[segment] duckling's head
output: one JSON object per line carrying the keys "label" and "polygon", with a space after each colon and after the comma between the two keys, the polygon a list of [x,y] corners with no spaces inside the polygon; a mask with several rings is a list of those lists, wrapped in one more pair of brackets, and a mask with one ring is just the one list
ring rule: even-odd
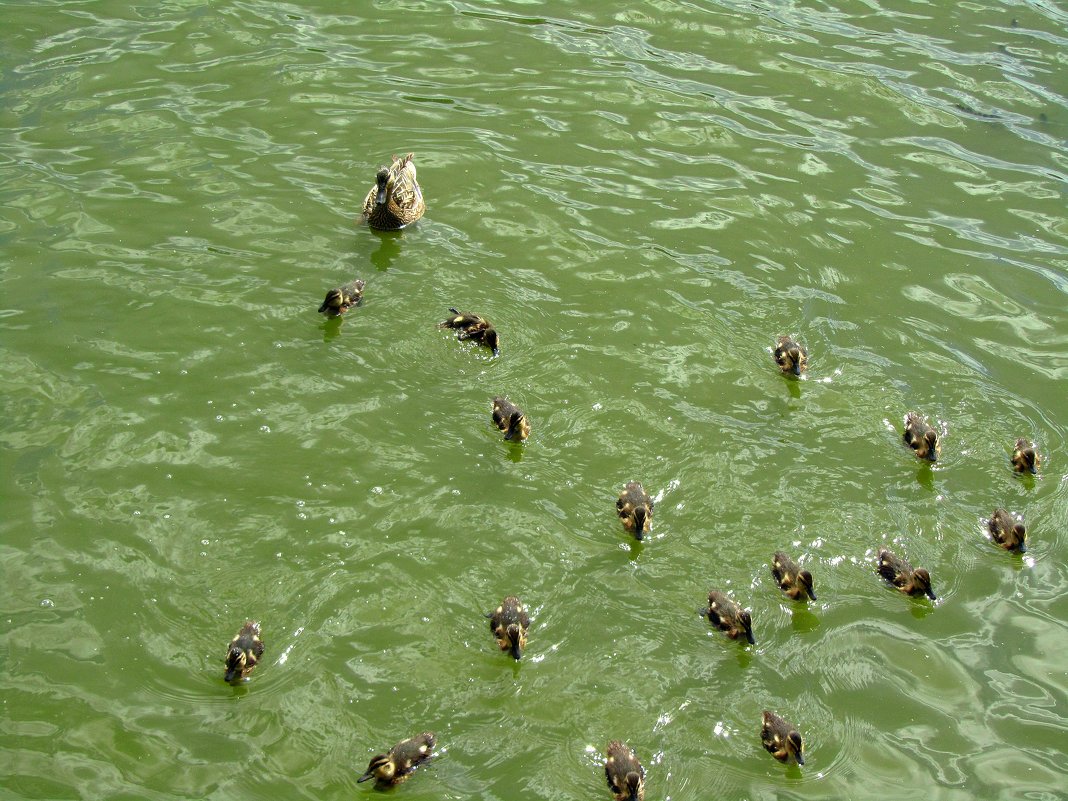
{"label": "duckling's head", "polygon": [[335,316],[339,314],[343,303],[343,295],[340,288],[335,288],[328,291],[324,300],[319,309],[319,313],[326,313]]}
{"label": "duckling's head", "polygon": [[388,195],[387,189],[391,176],[389,168],[383,167],[378,172],[376,176],[377,191],[376,200],[376,204],[380,206],[386,204]]}
{"label": "duckling's head", "polygon": [[787,350],[786,355],[789,361],[789,370],[796,376],[800,376],[803,369],[802,355],[799,347],[795,344]]}
{"label": "duckling's head", "polygon": [[933,428],[929,428],[924,434],[925,449],[924,458],[932,462],[936,461],[938,456],[937,449],[938,448],[937,433]]}
{"label": "duckling's head", "polygon": [[634,516],[635,528],[634,532],[636,539],[641,540],[644,538],[644,534],[648,518],[648,513],[645,506],[637,506],[634,510]]}
{"label": "duckling's head", "polygon": [[638,771],[629,771],[624,778],[623,788],[627,794],[627,801],[637,801],[641,796],[642,777]]}
{"label": "duckling's head", "polygon": [[740,615],[739,619],[744,628],[746,637],[749,644],[755,644],[755,640],[752,631],[752,621],[750,611],[743,610]]}
{"label": "duckling's head", "polygon": [[245,669],[248,662],[248,653],[240,647],[233,645],[227,654],[226,665],[225,681],[229,682],[233,682],[241,677]]}
{"label": "duckling's head", "polygon": [[811,572],[807,570],[801,570],[798,574],[798,580],[811,600],[816,601],[816,596],[813,587],[813,578]]}
{"label": "duckling's head", "polygon": [[491,327],[486,330],[484,337],[484,341],[485,345],[491,348],[494,356],[499,356],[499,337],[494,327]]}
{"label": "duckling's head", "polygon": [[1013,525],[1012,532],[1016,542],[1015,550],[1021,553],[1026,551],[1025,541],[1026,529],[1023,523],[1017,522]]}
{"label": "duckling's head", "polygon": [[395,764],[388,754],[380,754],[372,758],[365,773],[357,779],[358,784],[373,778],[388,782],[393,778],[396,768]]}
{"label": "duckling's head", "polygon": [[506,432],[504,435],[504,440],[511,440],[514,438],[522,440],[524,438],[523,427],[525,420],[524,414],[520,411],[516,410],[510,415]]}
{"label": "duckling's head", "polygon": [[786,737],[786,746],[788,753],[792,754],[796,760],[798,765],[804,765],[803,748],[802,739],[800,733],[795,730],[791,730]]}
{"label": "duckling's head", "polygon": [[918,568],[913,573],[913,583],[916,588],[921,590],[932,600],[936,600],[936,596],[932,589],[930,573],[924,568]]}
{"label": "duckling's head", "polygon": [[510,652],[513,658],[518,661],[522,658],[522,633],[519,624],[515,623],[510,623],[506,629],[506,634],[508,639]]}

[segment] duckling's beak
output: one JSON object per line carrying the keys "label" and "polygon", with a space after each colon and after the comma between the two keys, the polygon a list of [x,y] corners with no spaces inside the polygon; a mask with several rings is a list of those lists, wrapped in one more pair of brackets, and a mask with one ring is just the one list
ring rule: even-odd
{"label": "duckling's beak", "polygon": [[376,196],[376,204],[380,206],[386,204],[387,194],[387,185],[384,183],[380,184],[379,183],[378,192]]}
{"label": "duckling's beak", "polygon": [[510,649],[512,657],[517,661],[521,661],[522,653],[520,644],[518,640],[513,640],[511,644],[511,649]]}
{"label": "duckling's beak", "polygon": [[933,462],[937,462],[937,453],[934,448],[929,448],[927,453],[925,457],[928,461]]}
{"label": "duckling's beak", "polygon": [[224,680],[228,683],[232,683],[240,674],[240,668],[228,668],[225,674]]}
{"label": "duckling's beak", "polygon": [[641,541],[644,537],[644,532],[646,520],[646,513],[644,507],[640,507],[635,510],[635,529],[634,533],[637,540]]}
{"label": "duckling's beak", "polygon": [[812,601],[816,601],[817,599],[816,595],[811,587],[806,587],[806,591],[809,597]]}
{"label": "duckling's beak", "polygon": [[361,776],[357,779],[357,783],[362,783],[373,778],[373,774],[370,770]]}
{"label": "duckling's beak", "polygon": [[755,645],[755,640],[752,631],[751,619],[747,617],[747,618],[743,620],[743,624],[745,628],[746,639],[750,645]]}
{"label": "duckling's beak", "polygon": [[797,765],[802,766],[805,764],[803,754],[799,752],[794,756],[796,756]]}
{"label": "duckling's beak", "polygon": [[792,373],[796,376],[801,376],[801,364],[799,359],[794,359],[792,365]]}
{"label": "duckling's beak", "polygon": [[928,587],[926,590],[926,594],[932,601],[937,600],[936,596],[932,588]]}

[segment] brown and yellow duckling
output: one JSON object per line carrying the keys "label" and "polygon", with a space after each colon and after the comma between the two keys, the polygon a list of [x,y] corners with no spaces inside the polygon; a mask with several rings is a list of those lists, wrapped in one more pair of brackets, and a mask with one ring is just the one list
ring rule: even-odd
{"label": "brown and yellow duckling", "polygon": [[490,628],[494,635],[501,650],[508,651],[515,660],[520,661],[527,639],[527,633],[530,623],[530,619],[526,607],[517,596],[507,596],[493,612],[487,615],[490,619]]}
{"label": "brown and yellow duckling", "polygon": [[260,638],[260,626],[258,622],[247,621],[230,642],[225,660],[226,667],[225,680],[230,683],[236,683],[246,679],[256,666],[264,651],[264,644]]}
{"label": "brown and yellow duckling", "polygon": [[328,291],[323,302],[317,311],[329,317],[337,317],[345,313],[352,307],[360,303],[365,285],[363,280],[357,279],[339,287],[333,288]]}
{"label": "brown and yellow duckling", "polygon": [[918,413],[909,411],[905,417],[903,437],[904,441],[915,453],[917,457],[928,461],[935,462],[940,454],[940,443],[937,430],[932,426]]}
{"label": "brown and yellow duckling", "polygon": [[492,416],[493,422],[504,434],[504,439],[511,441],[523,441],[527,439],[530,433],[531,427],[526,415],[518,406],[502,396],[498,396],[493,399]]}
{"label": "brown and yellow duckling", "polygon": [[605,762],[605,774],[608,785],[617,801],[644,801],[644,769],[633,750],[620,740],[613,740],[608,744]]}
{"label": "brown and yellow duckling", "polygon": [[732,640],[744,635],[749,644],[755,644],[752,629],[752,622],[750,613],[728,597],[725,593],[713,590],[708,595],[708,607],[703,614],[707,616],[710,622],[726,633]]}
{"label": "brown and yellow duckling", "polygon": [[367,769],[356,781],[360,783],[375,778],[377,786],[392,786],[406,780],[416,768],[427,761],[432,757],[435,744],[435,735],[430,732],[425,732],[397,743],[387,753],[377,755],[371,759]]}
{"label": "brown and yellow duckling", "polygon": [[1022,520],[1016,518],[1003,508],[996,508],[987,523],[989,533],[996,544],[1005,549],[1012,552],[1022,553],[1026,551],[1025,541],[1026,533],[1026,528]]}
{"label": "brown and yellow duckling", "polygon": [[651,521],[653,513],[654,503],[640,482],[628,482],[621,492],[616,504],[618,515],[625,529],[636,537],[639,541],[643,539],[645,534],[651,531]]}
{"label": "brown and yellow duckling", "polygon": [[1025,473],[1036,474],[1040,462],[1040,458],[1032,443],[1026,439],[1021,438],[1016,440],[1011,458],[1011,462],[1015,472],[1023,474]]}
{"label": "brown and yellow duckling", "polygon": [[773,577],[787,596],[793,600],[802,600],[808,597],[815,602],[816,598],[813,587],[813,577],[809,571],[801,569],[794,560],[781,551],[774,554],[771,566]]}
{"label": "brown and yellow duckling", "polygon": [[793,725],[771,711],[763,711],[761,737],[764,748],[778,760],[782,762],[787,762],[792,758],[800,765],[804,765],[803,746],[801,735]]}
{"label": "brown and yellow duckling", "polygon": [[376,183],[367,194],[363,209],[364,216],[370,227],[381,230],[398,230],[422,218],[425,211],[425,205],[422,193],[416,178],[416,170],[413,160],[415,154],[409,153],[402,158],[393,157],[391,166],[381,168],[376,175]]}
{"label": "brown and yellow duckling", "polygon": [[885,548],[878,551],[878,559],[877,570],[882,577],[900,591],[912,596],[919,596],[926,595],[932,600],[936,600],[936,596],[933,591],[929,572],[923,568],[913,568],[907,560],[897,556]]}
{"label": "brown and yellow duckling", "polygon": [[801,373],[807,369],[807,350],[790,336],[783,335],[778,337],[774,351],[774,357],[783,375],[792,375],[800,377]]}
{"label": "brown and yellow duckling", "polygon": [[454,308],[449,308],[453,316],[439,323],[439,328],[448,328],[458,330],[457,339],[461,341],[470,340],[480,345],[488,347],[492,350],[494,356],[499,356],[499,336],[496,330],[488,320],[476,314],[461,312]]}

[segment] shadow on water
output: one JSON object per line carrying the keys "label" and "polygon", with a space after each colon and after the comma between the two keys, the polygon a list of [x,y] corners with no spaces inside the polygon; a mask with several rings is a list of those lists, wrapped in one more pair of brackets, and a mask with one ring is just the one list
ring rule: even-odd
{"label": "shadow on water", "polygon": [[506,449],[506,458],[510,461],[517,464],[521,462],[524,452],[524,447],[523,443],[517,442],[511,442],[506,440],[504,442]]}
{"label": "shadow on water", "polygon": [[343,319],[341,316],[331,318],[327,318],[319,325],[323,333],[323,341],[327,342],[340,336]]}
{"label": "shadow on water", "polygon": [[784,375],[783,379],[787,387],[788,392],[791,398],[797,400],[801,398],[801,382],[792,376]]}
{"label": "shadow on water", "polygon": [[931,492],[935,491],[934,480],[934,472],[930,462],[924,462],[917,471],[916,479],[918,484],[925,489]]}
{"label": "shadow on water", "polygon": [[799,633],[805,633],[813,631],[820,626],[819,618],[811,612],[807,605],[803,605],[799,603],[795,607],[792,612],[791,619],[792,628]]}
{"label": "shadow on water", "polygon": [[935,611],[935,604],[930,601],[926,598],[913,598],[910,612],[914,618],[921,620]]}
{"label": "shadow on water", "polygon": [[378,271],[385,272],[391,267],[393,262],[400,252],[400,241],[404,234],[402,230],[396,231],[373,231],[379,240],[379,247],[370,256],[370,260]]}

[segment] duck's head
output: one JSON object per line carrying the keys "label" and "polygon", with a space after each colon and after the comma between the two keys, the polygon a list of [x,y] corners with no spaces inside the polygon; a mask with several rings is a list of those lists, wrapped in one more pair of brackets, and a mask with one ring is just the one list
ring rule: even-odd
{"label": "duck's head", "polygon": [[805,591],[811,600],[816,601],[816,596],[813,587],[813,578],[811,572],[807,570],[801,570],[798,574],[798,582],[804,587]]}
{"label": "duck's head", "polygon": [[1013,525],[1012,531],[1017,544],[1014,549],[1023,554],[1026,550],[1025,541],[1026,529],[1023,523],[1018,522]]}
{"label": "duck's head", "polygon": [[522,654],[522,634],[519,624],[513,623],[508,625],[506,632],[509,643],[509,649],[512,656],[517,661],[521,660]]}
{"label": "duck's head", "polygon": [[248,663],[249,656],[247,652],[236,645],[230,648],[226,658],[226,666],[225,681],[229,682],[233,682],[241,677]]}
{"label": "duck's head", "polygon": [[924,568],[918,568],[913,573],[913,583],[915,587],[921,590],[932,600],[936,600],[936,596],[932,588],[930,573]]}
{"label": "duck's head", "polygon": [[937,434],[934,429],[928,429],[924,434],[923,438],[925,445],[925,451],[923,457],[932,462],[936,462],[938,455],[938,443]]}
{"label": "duck's head", "polygon": [[524,431],[525,417],[521,411],[513,411],[509,418],[508,425],[504,438],[506,440],[518,439],[521,440],[525,437]]}
{"label": "duck's head", "polygon": [[624,788],[627,794],[627,801],[637,801],[641,796],[641,791],[643,782],[641,774],[637,771],[629,771],[624,778]]}
{"label": "duck's head", "polygon": [[795,730],[791,730],[786,737],[786,746],[788,753],[793,755],[796,760],[798,765],[804,765],[803,748],[802,739],[800,733]]}
{"label": "duck's head", "polygon": [[794,345],[787,350],[786,355],[789,361],[789,370],[796,376],[800,376],[803,368],[802,354],[798,345]]}
{"label": "duck's head", "polygon": [[495,357],[499,355],[499,336],[494,327],[491,327],[486,330],[484,338],[485,345],[491,348]]}
{"label": "duck's head", "polygon": [[641,541],[644,537],[644,534],[648,519],[648,513],[645,506],[639,506],[634,509],[634,514],[635,528],[634,533],[636,538]]}
{"label": "duck's head", "polygon": [[389,168],[383,167],[378,172],[376,176],[377,191],[376,198],[376,204],[380,206],[386,204],[388,196],[388,187],[391,177],[391,172]]}
{"label": "duck's head", "polygon": [[743,626],[748,644],[755,644],[755,640],[752,631],[752,621],[750,611],[743,610],[739,616],[739,620]]}
{"label": "duck's head", "polygon": [[393,777],[396,768],[394,763],[390,756],[386,754],[380,754],[372,758],[365,773],[358,778],[356,782],[361,783],[373,778],[389,781]]}
{"label": "duck's head", "polygon": [[335,288],[328,291],[323,302],[319,308],[319,313],[325,313],[338,314],[343,304],[343,294],[339,288]]}

